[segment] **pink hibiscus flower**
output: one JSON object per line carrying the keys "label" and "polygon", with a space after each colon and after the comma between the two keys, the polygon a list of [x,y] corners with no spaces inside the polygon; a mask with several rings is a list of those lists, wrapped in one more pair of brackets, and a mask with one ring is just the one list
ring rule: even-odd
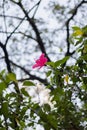
{"label": "pink hibiscus flower", "polygon": [[45,54],[43,52],[40,57],[38,57],[40,58],[35,61],[36,62],[32,67],[32,68],[36,68],[39,67],[39,69],[45,65],[48,60],[45,56]]}

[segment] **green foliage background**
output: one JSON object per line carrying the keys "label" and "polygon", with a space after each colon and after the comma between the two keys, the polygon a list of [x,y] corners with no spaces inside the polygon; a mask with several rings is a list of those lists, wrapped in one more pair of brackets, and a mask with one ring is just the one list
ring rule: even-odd
{"label": "green foliage background", "polygon": [[[87,50],[86,48],[87,44],[87,40],[85,36],[84,35],[84,28],[80,30],[82,30],[82,34],[77,34],[78,29],[81,29],[78,27],[74,27],[74,31],[72,35],[72,41],[73,39],[75,44],[77,47],[77,42],[80,46],[77,51],[81,54],[74,65],[68,66],[67,63],[69,56],[55,62],[47,62],[47,67],[51,69],[47,72],[47,78],[50,77],[50,81],[48,85],[46,87],[50,89],[52,89],[51,94],[54,98],[52,100],[56,102],[52,111],[50,107],[47,103],[41,107],[40,107],[38,103],[37,104],[32,102],[31,98],[25,89],[26,88],[22,88],[20,91],[18,88],[18,82],[14,73],[6,73],[3,69],[0,73],[0,129],[6,130],[10,128],[17,130],[23,130],[25,127],[30,126],[34,127],[36,123],[37,124],[41,124],[44,128],[44,129],[49,130],[53,129],[54,130],[83,130],[87,128],[86,126],[87,118]],[[27,87],[35,85],[33,82],[29,81],[24,81],[24,85]],[[14,92],[8,93],[8,90],[9,86],[13,86],[15,90]],[[64,82],[64,76],[65,76],[68,75],[67,79],[65,79],[66,85]],[[36,116],[40,117],[38,121],[36,121]],[[85,27],[85,31],[86,29],[87,27]],[[78,100],[79,98],[79,102],[78,104]],[[79,40],[82,39],[81,41]]]}

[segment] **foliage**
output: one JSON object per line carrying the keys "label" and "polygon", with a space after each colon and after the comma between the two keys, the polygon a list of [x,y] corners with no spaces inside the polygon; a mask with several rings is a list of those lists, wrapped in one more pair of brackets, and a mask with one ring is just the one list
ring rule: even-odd
{"label": "foliage", "polygon": [[[48,84],[44,90],[46,89],[45,94],[48,90],[52,89],[47,94],[50,92],[50,97],[53,97],[50,99],[52,100],[48,99],[50,101],[45,102],[41,105],[40,106],[40,102],[36,102],[32,101],[32,96],[30,96],[28,92],[29,90],[25,88],[30,88],[37,85],[31,81],[24,81],[23,85],[21,85],[25,87],[20,88],[20,84],[18,82],[15,74],[13,73],[6,73],[5,70],[1,71],[0,74],[0,129],[6,129],[6,130],[11,128],[17,130],[22,130],[28,126],[32,126],[34,130],[35,124],[40,124],[47,130],[53,129],[54,130],[83,130],[87,128],[86,126],[87,120],[87,97],[86,99],[87,91],[87,50],[86,48],[87,44],[87,40],[83,33],[81,34],[80,32],[77,36],[77,31],[81,28],[77,27],[73,27],[74,31],[72,37],[73,35],[73,40],[76,40],[76,47],[79,43],[80,46],[78,50],[78,54],[79,52],[80,54],[79,58],[76,61],[75,65],[71,65],[69,66],[66,64],[70,57],[66,57],[62,59],[55,62],[47,62],[46,64],[49,69],[47,73],[47,78],[49,79],[49,83]],[[38,89],[38,93],[40,88],[43,92],[43,89],[39,85]],[[82,37],[82,41],[78,40]],[[11,93],[8,89],[12,89]],[[36,120],[36,119],[38,115],[38,120]]]}

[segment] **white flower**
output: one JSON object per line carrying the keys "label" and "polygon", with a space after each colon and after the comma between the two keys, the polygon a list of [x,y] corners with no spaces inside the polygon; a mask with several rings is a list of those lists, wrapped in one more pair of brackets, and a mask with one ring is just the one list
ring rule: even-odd
{"label": "white flower", "polygon": [[28,88],[29,87],[25,88],[26,90],[29,94],[31,96],[32,102],[37,103],[39,103],[40,106],[43,106],[45,104],[49,104],[51,108],[52,107],[53,108],[52,98],[54,97],[50,96],[50,94],[51,90],[45,87],[44,85],[40,84],[36,84],[36,86],[32,86]]}

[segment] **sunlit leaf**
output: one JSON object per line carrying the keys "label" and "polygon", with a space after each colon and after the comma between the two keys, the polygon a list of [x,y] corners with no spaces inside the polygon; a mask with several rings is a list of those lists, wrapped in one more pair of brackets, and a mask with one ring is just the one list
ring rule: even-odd
{"label": "sunlit leaf", "polygon": [[83,35],[83,34],[82,30],[78,30],[74,31],[75,32],[71,35],[74,36],[79,36]]}
{"label": "sunlit leaf", "polygon": [[80,27],[76,26],[73,26],[72,28],[74,31],[79,30],[81,30]]}
{"label": "sunlit leaf", "polygon": [[8,73],[7,77],[8,77],[10,81],[12,81],[17,82],[15,73]]}
{"label": "sunlit leaf", "polygon": [[73,31],[72,36],[77,37],[78,36],[82,36],[83,34],[83,32],[81,28],[77,26],[76,26],[72,27],[72,28],[74,32]]}
{"label": "sunlit leaf", "polygon": [[64,78],[64,79],[66,82],[67,84],[69,80],[69,76],[67,74]]}

